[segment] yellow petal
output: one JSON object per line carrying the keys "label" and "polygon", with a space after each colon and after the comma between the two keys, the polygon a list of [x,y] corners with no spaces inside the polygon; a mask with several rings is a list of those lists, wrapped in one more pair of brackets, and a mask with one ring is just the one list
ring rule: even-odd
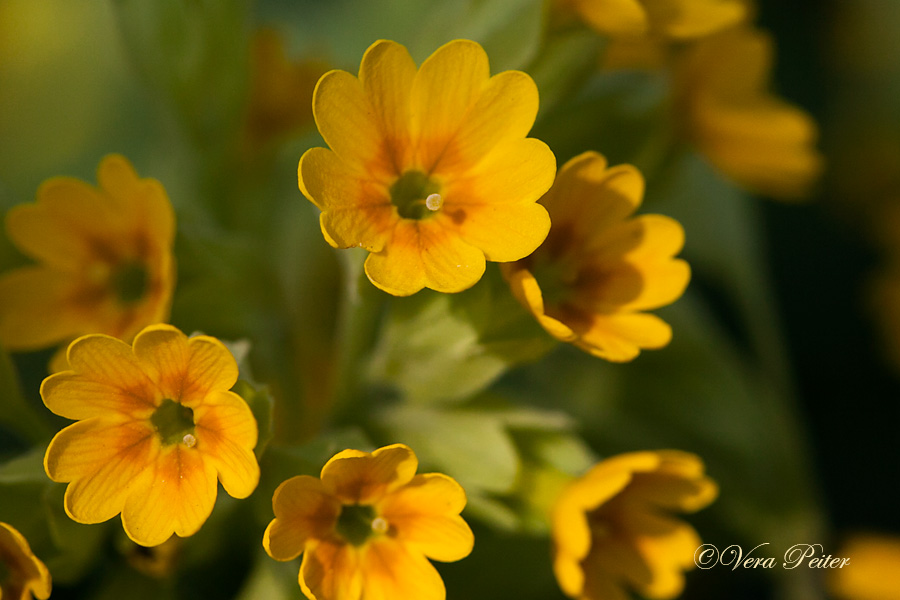
{"label": "yellow petal", "polygon": [[520,71],[505,71],[494,76],[488,81],[483,91],[463,119],[460,127],[441,155],[435,170],[439,172],[453,172],[468,168],[476,164],[498,144],[524,138],[531,129],[538,111],[538,93],[537,88],[530,76]]}
{"label": "yellow petal", "polygon": [[633,360],[639,353],[640,349],[655,349],[663,347],[668,344],[672,337],[671,327],[658,317],[644,313],[626,313],[609,315],[593,315],[591,329],[583,334],[575,343],[592,354],[613,362],[623,362]]}
{"label": "yellow petal", "polygon": [[385,519],[396,533],[397,540],[430,558],[442,561],[456,561],[466,556],[471,552],[474,542],[472,531],[459,515],[466,503],[465,493],[460,485],[450,477],[440,474],[425,474],[414,477],[411,482],[388,495],[376,506],[377,513]]}
{"label": "yellow petal", "polygon": [[228,494],[236,498],[245,498],[253,492],[258,483],[260,472],[253,450],[256,444],[258,435],[257,424],[247,403],[239,396],[233,392],[221,390],[210,392],[194,410],[196,450],[203,453],[207,462],[217,470],[219,480]]}
{"label": "yellow petal", "polygon": [[641,203],[644,192],[644,180],[639,171],[631,165],[623,165],[607,168],[605,157],[593,152],[587,152],[568,161],[560,171],[550,191],[540,201],[547,208],[555,227],[562,229],[561,235],[590,240],[606,237],[608,229],[624,221]]}
{"label": "yellow petal", "polygon": [[370,179],[368,174],[354,170],[331,151],[323,148],[313,148],[306,151],[301,158],[298,169],[301,191],[323,211],[320,222],[324,236],[333,246],[344,248],[359,246],[374,252],[380,251],[388,240],[398,218],[390,199],[387,185]]}
{"label": "yellow petal", "polygon": [[385,150],[397,175],[401,173],[404,165],[409,165],[412,160],[410,96],[416,72],[416,66],[405,47],[393,41],[380,40],[368,48],[363,57],[359,72],[359,78],[371,106],[382,137],[387,148]]}
{"label": "yellow petal", "polygon": [[76,292],[76,286],[70,274],[40,266],[25,266],[6,273],[0,278],[0,339],[6,348],[13,351],[25,351],[39,349],[78,335],[84,330],[85,318],[68,299]]}
{"label": "yellow petal", "polygon": [[531,253],[544,241],[550,228],[550,218],[543,207],[534,203],[553,183],[555,158],[547,146],[538,140],[527,138],[500,144],[475,169],[449,182],[442,211],[450,220],[448,226],[453,227],[464,240],[478,248],[492,261],[504,262],[521,259]]}
{"label": "yellow petal", "polygon": [[649,25],[648,16],[641,2],[637,0],[574,0],[573,4],[584,20],[601,33],[616,35],[636,35],[644,33]]}
{"label": "yellow petal", "polygon": [[0,522],[0,556],[3,556],[6,577],[0,595],[11,594],[13,600],[31,600],[32,594],[40,600],[45,600],[49,597],[51,590],[51,579],[50,574],[45,564],[35,556],[24,536],[13,527],[5,523]]}
{"label": "yellow petal", "polygon": [[367,172],[380,171],[385,174],[390,173],[390,162],[383,149],[383,141],[376,120],[372,119],[373,109],[359,80],[348,72],[333,70],[322,76],[315,89],[313,101],[313,112],[319,131],[327,144],[342,160],[357,166],[366,165]]}
{"label": "yellow petal", "polygon": [[137,490],[127,498],[122,514],[123,527],[129,538],[142,546],[153,546],[161,544],[174,534],[185,537],[196,533],[212,512],[217,492],[216,474],[214,467],[206,462],[200,452],[176,444],[162,448],[157,458],[148,468],[150,474],[143,489]]}
{"label": "yellow petal", "polygon": [[45,471],[53,481],[70,482],[65,497],[66,512],[75,520],[82,523],[97,523],[107,520],[120,512],[129,495],[145,486],[149,467],[156,455],[158,444],[154,444],[154,433],[145,422],[125,422],[90,419],[72,424],[61,431],[51,441],[44,459]]}
{"label": "yellow petal", "polygon": [[747,10],[746,4],[740,0],[644,0],[651,22],[658,25],[665,34],[674,38],[687,39],[705,36],[737,24],[745,18]]}
{"label": "yellow petal", "polygon": [[334,530],[335,524],[341,510],[341,503],[326,490],[319,479],[308,476],[296,476],[281,483],[273,495],[273,510],[276,517],[269,525],[264,534],[263,545],[268,554],[274,559],[284,561],[293,559],[303,552],[307,541],[313,539],[324,539]]}
{"label": "yellow petal", "polygon": [[160,324],[147,327],[134,339],[134,354],[149,377],[155,381],[166,398],[183,402],[192,408],[213,390],[229,390],[237,380],[238,370],[234,357],[220,341],[207,336],[199,336],[189,339],[181,331],[169,325]]}
{"label": "yellow petal", "polygon": [[702,542],[694,529],[685,523],[673,518],[642,511],[635,521],[640,518],[640,525],[628,523],[634,546],[651,573],[649,580],[643,577],[638,580],[632,580],[632,584],[645,597],[657,600],[666,600],[677,597],[685,587],[683,571],[694,567],[694,553]]}
{"label": "yellow petal", "polygon": [[156,404],[159,394],[156,387],[142,371],[128,345],[112,337],[96,334],[79,338],[70,345],[67,356],[72,370],[53,375],[44,380],[41,387],[41,394],[46,406],[56,414],[71,419],[82,419],[105,416],[117,413],[136,417],[145,416]]}
{"label": "yellow petal", "polygon": [[434,567],[425,557],[398,541],[383,537],[367,545],[361,556],[361,568],[363,572],[365,595],[365,600],[394,600],[402,598],[421,600],[444,600],[446,593],[442,579]]}
{"label": "yellow petal", "polygon": [[374,450],[371,454],[353,450],[345,450],[332,457],[324,466],[321,473],[321,480],[327,491],[337,497],[345,504],[359,503],[366,504],[376,501],[389,492],[409,482],[413,477],[418,465],[417,458],[410,448],[402,444],[395,444]]}
{"label": "yellow petal", "polygon": [[365,263],[365,272],[374,285],[393,295],[404,296],[414,293],[425,287],[447,293],[459,292],[475,284],[483,275],[485,268],[485,258],[483,252],[454,235],[449,224],[447,215],[440,214],[432,218],[419,221],[403,219],[398,223],[390,243],[381,253],[370,254]]}
{"label": "yellow petal", "polygon": [[490,72],[487,55],[478,43],[466,40],[454,40],[442,46],[423,62],[413,81],[411,99],[413,130],[419,141],[419,162],[425,172],[432,173],[450,141],[460,129],[468,112],[481,95],[490,77]]}
{"label": "yellow petal", "polygon": [[635,496],[650,504],[673,511],[692,512],[699,510],[710,504],[718,495],[718,488],[714,481],[704,475],[703,463],[697,456],[679,451],[659,451],[662,461],[657,471],[636,475],[629,487],[629,494]]}
{"label": "yellow petal", "polygon": [[583,564],[585,579],[583,595],[587,598],[611,598],[625,600],[630,597],[625,589],[626,585],[635,586],[648,581],[652,578],[652,573],[635,548],[626,541],[618,537],[604,539],[593,547]]}
{"label": "yellow petal", "polygon": [[164,188],[157,180],[150,178],[140,179],[130,162],[122,155],[112,154],[103,158],[98,168],[98,184],[106,195],[108,201],[118,206],[122,213],[136,227],[153,234],[146,241],[168,249],[174,237],[175,221],[172,205]]}
{"label": "yellow petal", "polygon": [[116,231],[119,227],[119,218],[110,208],[106,199],[92,186],[73,178],[57,177],[45,181],[38,189],[36,203],[16,206],[7,213],[6,226],[10,238],[21,251],[35,259],[63,270],[75,272],[95,254],[91,245],[93,238],[105,239],[110,231]]}
{"label": "yellow petal", "polygon": [[[363,577],[359,564],[358,550],[354,546],[325,541],[309,543],[304,553],[299,574],[299,582],[303,593],[313,600],[360,600],[363,589]],[[369,600],[367,588],[366,600]]]}
{"label": "yellow petal", "polygon": [[562,341],[571,341],[575,336],[573,330],[564,323],[545,314],[545,308],[542,293],[537,281],[532,273],[525,268],[519,262],[512,265],[500,265],[515,297],[536,317],[541,325],[552,335]]}
{"label": "yellow petal", "polygon": [[703,116],[698,143],[711,162],[727,175],[753,190],[778,197],[791,198],[804,196],[822,172],[823,159],[814,146],[817,135],[816,125],[806,113],[792,106],[774,101],[749,107],[713,107]]}

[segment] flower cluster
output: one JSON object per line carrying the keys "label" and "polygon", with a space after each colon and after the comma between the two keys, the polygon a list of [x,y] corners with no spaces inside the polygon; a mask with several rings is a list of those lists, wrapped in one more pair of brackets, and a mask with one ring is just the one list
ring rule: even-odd
{"label": "flower cluster", "polygon": [[[747,192],[787,199],[807,196],[823,170],[814,121],[771,91],[772,42],[749,23],[754,12],[749,0],[562,0],[521,4],[538,26],[533,46],[517,47],[518,19],[426,48],[382,39],[368,45],[354,73],[325,66],[355,64],[371,35],[348,56],[316,40],[359,36],[355,28],[318,31],[319,15],[344,8],[309,7],[309,39],[291,39],[287,29],[251,28],[238,3],[115,4],[116,21],[138,71],[156,91],[177,134],[163,157],[135,152],[136,165],[167,183],[144,177],[120,154],[100,159],[95,185],[70,177],[53,177],[38,187],[35,200],[5,212],[8,247],[0,250],[0,597],[26,600],[58,593],[106,598],[131,588],[149,597],[286,598],[302,594],[310,600],[375,600],[564,595],[580,600],[672,600],[681,594],[701,536],[679,514],[705,509],[722,491],[756,500],[786,481],[804,483],[782,371],[747,359],[780,356],[774,329],[746,332],[759,320],[772,327],[760,268],[740,268],[751,245],[729,246],[741,233],[728,217],[753,201]],[[769,423],[778,422],[764,483],[728,469],[754,461]],[[457,9],[414,8],[422,19],[416,29],[428,40]],[[742,521],[772,525],[775,511],[761,500]],[[379,4],[350,0],[364,23]],[[510,10],[488,2],[473,20]],[[479,560],[507,563],[474,575]],[[759,389],[775,398],[767,404],[752,402]],[[520,549],[536,568],[520,567]]]}

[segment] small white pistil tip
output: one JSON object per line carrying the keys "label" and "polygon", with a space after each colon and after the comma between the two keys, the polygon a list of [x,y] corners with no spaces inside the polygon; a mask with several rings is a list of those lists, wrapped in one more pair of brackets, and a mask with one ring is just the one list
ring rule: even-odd
{"label": "small white pistil tip", "polygon": [[429,210],[433,211],[437,211],[441,208],[443,204],[443,200],[440,194],[434,193],[428,196],[425,201],[426,206]]}
{"label": "small white pistil tip", "polygon": [[197,441],[195,437],[191,434],[185,434],[182,441],[184,445],[190,448],[194,447]]}
{"label": "small white pistil tip", "polygon": [[387,520],[382,517],[377,517],[371,521],[371,527],[374,532],[380,534],[386,533],[388,531],[389,527]]}

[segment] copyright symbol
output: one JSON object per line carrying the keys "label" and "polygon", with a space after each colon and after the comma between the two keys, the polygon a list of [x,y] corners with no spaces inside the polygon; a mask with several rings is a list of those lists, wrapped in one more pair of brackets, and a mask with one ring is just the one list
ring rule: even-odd
{"label": "copyright symbol", "polygon": [[717,563],[719,555],[718,549],[712,544],[704,544],[697,548],[694,554],[694,562],[697,567],[701,569],[710,569]]}

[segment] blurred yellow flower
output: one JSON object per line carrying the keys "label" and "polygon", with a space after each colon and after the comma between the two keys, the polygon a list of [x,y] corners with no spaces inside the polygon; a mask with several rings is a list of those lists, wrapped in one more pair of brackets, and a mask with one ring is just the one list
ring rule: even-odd
{"label": "blurred yellow flower", "polygon": [[342,451],[329,460],[321,472],[321,479],[299,475],[282,483],[273,496],[275,518],[266,529],[263,544],[268,554],[276,560],[287,561],[303,554],[298,580],[304,593],[313,600],[384,600],[406,598],[421,600],[443,600],[446,589],[439,574],[427,558],[447,562],[462,559],[471,552],[474,540],[472,532],[460,514],[466,502],[465,493],[456,481],[442,474],[433,473],[416,475],[418,461],[410,448],[400,443],[367,453],[355,450]]}
{"label": "blurred yellow flower", "polygon": [[679,595],[684,587],[683,571],[694,566],[693,555],[702,542],[691,526],[669,515],[670,511],[692,512],[707,506],[719,493],[716,484],[705,475],[702,461],[694,455],[677,450],[637,452],[619,455],[598,463],[588,473],[565,488],[554,507],[551,520],[554,549],[554,570],[558,582],[565,595],[584,600],[627,600],[629,588],[652,600],[670,599]]}
{"label": "blurred yellow flower", "polygon": [[609,168],[604,157],[594,152],[586,152],[568,161],[560,170],[554,185],[540,201],[550,213],[553,225],[545,243],[529,257],[502,267],[515,295],[534,315],[547,331],[562,341],[570,342],[596,356],[613,361],[628,361],[636,357],[642,348],[661,348],[671,340],[671,328],[657,316],[641,312],[671,303],[682,294],[690,278],[690,267],[683,260],[672,258],[681,250],[684,240],[683,228],[674,219],[659,215],[644,215],[628,218],[641,203],[645,183],[638,170],[628,164]]}
{"label": "blurred yellow flower", "polygon": [[51,588],[51,576],[43,562],[34,555],[26,539],[14,528],[6,523],[0,522],[0,598],[7,600],[29,600],[34,597],[44,600],[50,596]]}
{"label": "blurred yellow flower", "polygon": [[20,250],[40,263],[15,269],[0,277],[0,340],[10,350],[34,350],[90,333],[103,333],[130,341],[142,327],[167,320],[174,284],[173,256],[174,220],[172,208],[165,191],[157,180],[139,179],[130,163],[120,155],[108,155],[99,164],[97,188],[74,178],[58,177],[44,182],[38,190],[36,203],[13,207],[5,217],[9,237]]}
{"label": "blurred yellow flower", "polygon": [[690,39],[708,35],[740,23],[746,17],[747,9],[744,0],[567,0],[582,19],[591,27],[601,33],[613,36],[640,36],[644,35],[663,36],[676,39]]}
{"label": "blurred yellow flower", "polygon": [[235,359],[223,344],[210,336],[188,337],[170,325],[153,325],[136,335],[133,347],[105,335],[87,335],[74,341],[67,350],[71,370],[47,377],[40,388],[45,405],[56,414],[78,421],[59,432],[51,441],[44,459],[45,470],[52,481],[69,482],[65,495],[65,510],[72,519],[81,523],[101,523],[120,513],[126,535],[141,546],[157,546],[174,534],[184,537],[195,533],[211,513],[217,496],[217,478],[232,497],[245,498],[256,488],[260,472],[253,450],[257,441],[257,424],[244,399],[229,390],[239,377]]}
{"label": "blurred yellow flower", "polygon": [[900,562],[900,538],[881,534],[857,534],[849,539],[835,556],[851,559],[848,564],[841,568],[830,569],[828,587],[834,597],[844,600],[900,600],[900,572],[896,569]]}
{"label": "blurred yellow flower", "polygon": [[807,113],[777,97],[769,91],[773,56],[773,42],[767,34],[748,28],[739,28],[699,41],[685,52],[676,70],[676,116],[684,125],[684,135],[722,172],[752,191],[780,198],[796,198],[805,196],[821,174],[824,160],[815,147],[818,134],[816,124]]}
{"label": "blurred yellow flower", "polygon": [[314,122],[311,107],[313,92],[317,81],[328,69],[323,62],[313,60],[291,61],[286,55],[284,41],[278,31],[270,28],[262,28],[256,31],[251,41],[250,55],[251,63],[251,86],[246,118],[245,138],[251,148],[256,148],[277,138],[297,131]]}
{"label": "blurred yellow flower", "polygon": [[313,108],[318,129],[331,149],[313,148],[305,153],[299,163],[299,188],[321,211],[321,229],[326,240],[335,247],[362,247],[370,252],[364,270],[374,285],[394,295],[409,295],[425,287],[446,293],[467,289],[482,277],[486,260],[500,262],[518,260],[533,251],[544,240],[550,225],[546,210],[535,202],[552,185],[556,158],[542,141],[526,137],[538,110],[538,94],[533,80],[525,73],[510,70],[491,77],[486,53],[476,42],[458,40],[446,44],[425,60],[418,70],[405,47],[390,41],[378,41],[365,52],[357,78],[343,71],[331,71],[321,78],[314,93]]}

